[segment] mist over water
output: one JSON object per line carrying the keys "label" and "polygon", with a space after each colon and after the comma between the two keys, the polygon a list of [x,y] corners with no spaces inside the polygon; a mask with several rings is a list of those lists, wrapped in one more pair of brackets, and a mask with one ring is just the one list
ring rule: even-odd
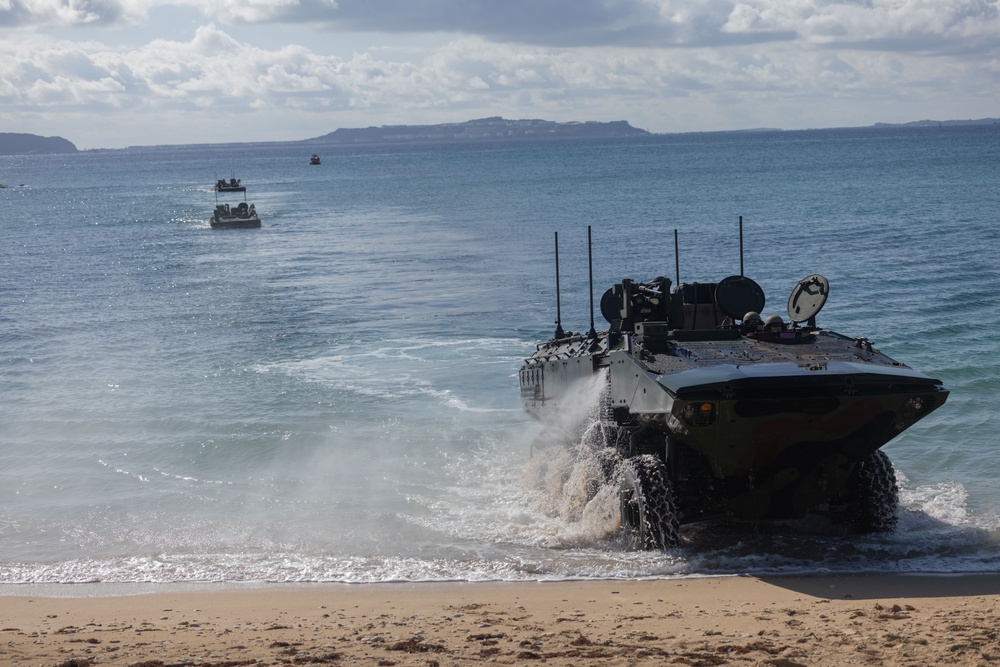
{"label": "mist over water", "polygon": [[[330,149],[319,168],[305,164],[314,147],[197,147],[0,158],[0,182],[26,184],[5,190],[0,295],[0,583],[135,582],[351,582],[664,577],[727,573],[997,571],[1000,504],[995,491],[1000,299],[997,226],[1000,131],[985,127],[671,136],[646,141]],[[593,224],[595,297],[620,278],[674,277],[673,229],[679,229],[681,279],[709,281],[739,272],[738,215],[744,215],[746,273],[765,288],[768,312],[783,313],[792,285],[814,271],[828,276],[832,291],[819,323],[847,335],[867,337],[888,354],[943,381],[952,392],[947,405],[885,447],[901,479],[902,516],[896,533],[858,537],[819,518],[762,525],[713,522],[683,527],[681,547],[665,552],[637,552],[622,532],[614,488],[587,488],[595,434],[585,430],[594,392],[581,391],[579,441],[560,449],[532,447],[543,432],[521,410],[517,381],[520,362],[555,330],[553,231],[559,231],[563,327],[584,332],[589,326],[585,226]],[[241,177],[264,222],[261,230],[218,231],[208,228],[216,177]]]}

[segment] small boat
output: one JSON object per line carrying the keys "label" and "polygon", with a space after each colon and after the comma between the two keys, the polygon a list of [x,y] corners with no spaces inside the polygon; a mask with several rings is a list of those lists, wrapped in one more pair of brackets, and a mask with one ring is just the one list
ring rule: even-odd
{"label": "small boat", "polygon": [[321,164],[320,157],[316,154],[312,154],[312,155],[309,162],[310,165],[319,165]]}
{"label": "small boat", "polygon": [[228,204],[217,205],[210,223],[212,228],[234,229],[239,228],[261,228],[261,220],[257,215],[253,204],[243,202],[233,208]]}
{"label": "small boat", "polygon": [[[256,212],[254,204],[248,204],[246,200],[246,188],[240,184],[238,179],[232,178],[228,183],[223,179],[219,179],[216,184],[216,205],[212,217],[209,222],[212,228],[232,229],[249,228],[261,228],[261,221]],[[218,192],[243,192],[243,201],[236,205],[224,204],[219,203]],[[230,188],[223,190],[223,186]]]}
{"label": "small boat", "polygon": [[221,179],[217,180],[215,187],[216,192],[246,192],[246,187],[242,185],[239,179],[232,178],[228,181]]}

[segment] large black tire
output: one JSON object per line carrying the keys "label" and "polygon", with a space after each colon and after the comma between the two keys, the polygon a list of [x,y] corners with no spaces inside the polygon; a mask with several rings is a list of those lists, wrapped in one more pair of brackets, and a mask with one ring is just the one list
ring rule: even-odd
{"label": "large black tire", "polygon": [[898,521],[898,509],[899,497],[898,486],[892,463],[884,452],[876,451],[869,458],[857,463],[848,481],[849,502],[847,509],[847,518],[854,530],[859,533],[890,532],[895,529]]}
{"label": "large black tire", "polygon": [[672,487],[664,463],[655,455],[642,455],[627,459],[622,467],[622,478],[620,486],[622,525],[636,532],[639,548],[652,550],[669,548],[679,544],[679,524]]}

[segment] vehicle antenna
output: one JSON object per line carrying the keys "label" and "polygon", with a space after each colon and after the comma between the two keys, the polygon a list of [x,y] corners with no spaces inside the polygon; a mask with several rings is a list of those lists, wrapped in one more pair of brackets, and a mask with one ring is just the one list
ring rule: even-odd
{"label": "vehicle antenna", "polygon": [[589,224],[587,229],[588,243],[588,266],[590,289],[590,328],[588,334],[588,338],[597,338],[597,333],[595,327],[594,318],[593,287],[592,256],[591,227]]}
{"label": "vehicle antenna", "polygon": [[565,338],[565,333],[561,325],[560,287],[559,282],[559,270],[558,247],[558,232],[555,232],[555,257],[556,279],[556,289],[557,311],[556,328],[554,336],[557,339]]}
{"label": "vehicle antenna", "polygon": [[739,230],[740,252],[740,276],[744,278],[744,257],[743,246],[744,248],[743,239],[743,218],[741,214],[739,217]]}
{"label": "vehicle antenna", "polygon": [[675,227],[674,233],[675,249],[675,259],[676,279],[676,283],[678,290],[680,287],[680,281],[679,258],[679,248],[678,235],[678,231]]}

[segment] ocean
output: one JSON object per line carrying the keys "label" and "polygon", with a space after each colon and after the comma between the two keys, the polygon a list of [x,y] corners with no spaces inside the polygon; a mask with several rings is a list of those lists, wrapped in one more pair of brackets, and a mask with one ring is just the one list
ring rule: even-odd
{"label": "ocean", "polygon": [[[997,492],[1000,377],[1000,126],[684,134],[615,140],[373,146],[259,145],[151,147],[60,155],[0,156],[3,243],[0,273],[0,592],[17,593],[42,584],[78,596],[97,583],[123,585],[616,579],[829,572],[955,573],[1000,571],[1000,496]],[[554,235],[558,231],[561,321],[567,331],[590,328],[586,228],[592,227],[595,300],[614,281],[680,275],[683,281],[714,281],[740,272],[739,216],[743,216],[745,273],[764,287],[767,313],[782,314],[796,281],[817,271],[830,279],[831,293],[818,324],[851,336],[866,337],[890,356],[943,381],[952,393],[945,406],[886,446],[901,482],[901,521],[893,534],[857,536],[820,518],[756,525],[709,522],[684,527],[680,547],[660,552],[634,551],[620,534],[614,493],[580,497],[572,457],[531,457],[531,442],[541,431],[520,406],[517,372],[522,360],[555,331]],[[257,230],[211,230],[215,179],[241,178],[264,224]],[[322,155],[322,166],[307,165],[313,151]]]}

